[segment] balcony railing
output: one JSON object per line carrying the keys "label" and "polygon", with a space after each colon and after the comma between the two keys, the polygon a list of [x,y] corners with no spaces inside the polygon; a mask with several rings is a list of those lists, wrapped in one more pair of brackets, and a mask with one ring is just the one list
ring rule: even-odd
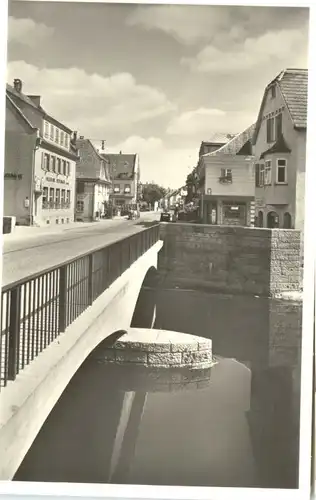
{"label": "balcony railing", "polygon": [[16,378],[19,372],[28,365],[73,322],[120,276],[140,257],[159,240],[159,223],[142,231],[66,262],[59,266],[55,266],[3,287],[1,299],[1,325],[0,388]]}

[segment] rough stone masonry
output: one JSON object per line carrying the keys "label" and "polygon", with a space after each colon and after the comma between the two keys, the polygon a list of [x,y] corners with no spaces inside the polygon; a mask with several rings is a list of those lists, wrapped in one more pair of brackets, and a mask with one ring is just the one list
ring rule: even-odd
{"label": "rough stone masonry", "polygon": [[262,296],[274,297],[285,292],[294,292],[300,290],[300,275],[301,271],[300,252],[300,232],[295,230],[203,225],[180,223],[161,223],[161,238],[165,243],[159,254],[158,266],[159,274],[159,285],[165,288],[183,287],[193,289],[205,289],[227,293],[246,293]]}

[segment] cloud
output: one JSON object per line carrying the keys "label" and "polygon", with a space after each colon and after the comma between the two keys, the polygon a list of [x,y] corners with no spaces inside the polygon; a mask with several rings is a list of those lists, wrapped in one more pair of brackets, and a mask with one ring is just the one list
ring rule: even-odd
{"label": "cloud", "polygon": [[45,39],[50,38],[54,33],[54,28],[49,27],[42,23],[35,23],[32,19],[26,18],[16,18],[9,15],[8,22],[8,43],[13,42],[29,46],[29,47],[34,48]]}
{"label": "cloud", "polygon": [[232,111],[226,112],[222,110],[212,109],[200,108],[198,109],[184,112],[171,120],[167,129],[167,134],[174,136],[185,137],[189,139],[195,138],[200,140],[207,140],[214,134],[218,132],[225,133],[237,133],[243,131],[255,121],[256,115],[251,115],[244,111]]}
{"label": "cloud", "polygon": [[204,73],[215,73],[229,76],[234,72],[242,72],[257,68],[263,67],[273,62],[278,63],[282,63],[282,68],[288,66],[292,66],[307,67],[307,36],[304,31],[296,30],[282,30],[277,32],[268,32],[257,38],[247,38],[243,43],[235,45],[228,50],[222,50],[210,45],[205,47],[193,58],[182,58],[181,63],[189,67],[193,72]]}
{"label": "cloud", "polygon": [[58,69],[38,68],[23,61],[9,63],[7,73],[10,83],[15,78],[20,78],[23,82],[23,92],[31,94],[38,94],[43,96],[43,106],[48,113],[52,113],[55,117],[75,130],[80,130],[83,134],[95,138],[106,137],[110,134],[123,133],[130,135],[135,124],[156,118],[169,113],[175,108],[162,91],[149,86],[138,84],[130,73],[120,73],[107,77],[96,74],[89,74],[83,70],[76,68]]}
{"label": "cloud", "polygon": [[[115,144],[108,144],[107,152],[112,153],[122,151],[122,153],[138,153],[140,161],[141,179],[142,182],[153,181],[165,187],[177,188],[185,183],[186,177],[191,169],[196,165],[198,146],[181,148],[167,147],[161,138],[153,137],[145,138],[135,135],[128,137],[125,141]],[[99,148],[99,143],[94,144]]]}
{"label": "cloud", "polygon": [[259,36],[266,31],[267,27],[274,32],[283,29],[301,29],[302,23],[307,23],[309,14],[308,8],[264,7],[236,6],[207,6],[161,5],[157,6],[147,5],[136,7],[125,22],[130,26],[139,26],[147,30],[160,30],[171,36],[183,44],[189,45],[208,41],[220,48],[223,45],[229,47],[232,42],[240,40],[246,37]]}
{"label": "cloud", "polygon": [[227,24],[230,17],[229,11],[212,5],[212,12],[209,16],[210,10],[208,7],[187,6],[167,5],[155,6],[148,5],[146,6],[140,6],[135,9],[127,19],[127,25],[132,26],[140,26],[148,30],[154,29],[166,32],[182,43],[187,44],[193,44],[203,40],[209,40],[213,28],[224,28]]}

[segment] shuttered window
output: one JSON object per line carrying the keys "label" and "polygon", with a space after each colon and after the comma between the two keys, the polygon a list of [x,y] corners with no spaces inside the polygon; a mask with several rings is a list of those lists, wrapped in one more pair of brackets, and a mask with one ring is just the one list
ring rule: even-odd
{"label": "shuttered window", "polygon": [[260,187],[260,166],[261,165],[257,164],[255,166],[255,185],[256,187]]}

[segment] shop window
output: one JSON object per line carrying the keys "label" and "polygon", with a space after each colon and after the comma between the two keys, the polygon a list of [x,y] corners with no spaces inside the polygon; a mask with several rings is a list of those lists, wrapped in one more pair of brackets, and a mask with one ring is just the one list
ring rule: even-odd
{"label": "shop window", "polygon": [[279,184],[286,184],[287,182],[287,163],[285,159],[278,159],[277,162],[277,172],[276,183]]}
{"label": "shop window", "polygon": [[61,208],[64,208],[65,206],[65,191],[63,188],[61,191]]}
{"label": "shop window", "polygon": [[56,189],[56,194],[55,198],[56,204],[56,208],[60,208],[60,189]]}
{"label": "shop window", "polygon": [[54,208],[54,188],[50,188],[49,191],[49,208]]}
{"label": "shop window", "polygon": [[82,200],[78,200],[77,203],[77,204],[76,208],[77,212],[83,212],[84,210],[84,202]]}
{"label": "shop window", "polygon": [[85,186],[84,182],[78,182],[77,185],[77,193],[79,194],[83,194],[85,190]]}
{"label": "shop window", "polygon": [[48,188],[46,187],[43,188],[42,201],[42,208],[46,209],[47,207],[48,209]]}

